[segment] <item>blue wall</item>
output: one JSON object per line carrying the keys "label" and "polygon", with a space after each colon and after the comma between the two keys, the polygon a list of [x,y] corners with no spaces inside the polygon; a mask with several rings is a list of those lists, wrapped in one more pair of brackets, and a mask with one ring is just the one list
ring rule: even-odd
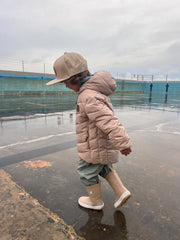
{"label": "blue wall", "polygon": [[[72,92],[71,90],[67,88],[64,84],[58,84],[50,86],[45,86],[47,85],[45,84],[53,78],[35,77],[25,77],[21,76],[15,77],[10,77],[0,76],[0,95],[26,94],[39,94],[64,93],[68,93]],[[150,91],[150,82],[124,81],[117,81],[117,87],[116,92],[120,92],[149,93]],[[153,82],[152,93],[155,94],[163,94],[163,96],[166,92],[166,87],[167,83],[165,82]],[[169,82],[168,94],[180,94],[180,82]]]}
{"label": "blue wall", "polygon": [[50,86],[46,86],[46,83],[52,79],[53,78],[45,78],[45,79],[41,77],[36,78],[34,77],[0,77],[0,93],[1,95],[8,94],[23,94],[41,93],[52,93],[65,92],[69,92],[72,90],[67,89],[64,84],[58,84]]}

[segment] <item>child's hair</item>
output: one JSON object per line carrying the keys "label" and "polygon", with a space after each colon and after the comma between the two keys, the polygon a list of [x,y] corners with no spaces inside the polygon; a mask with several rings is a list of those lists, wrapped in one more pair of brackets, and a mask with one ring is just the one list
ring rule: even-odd
{"label": "child's hair", "polygon": [[68,79],[72,85],[74,85],[78,84],[82,82],[85,77],[86,79],[86,77],[91,75],[89,71],[87,69],[86,71],[79,73],[73,76]]}

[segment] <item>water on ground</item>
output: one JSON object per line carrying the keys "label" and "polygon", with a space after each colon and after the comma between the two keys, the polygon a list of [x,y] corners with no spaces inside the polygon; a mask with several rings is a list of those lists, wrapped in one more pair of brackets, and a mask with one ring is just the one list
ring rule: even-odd
{"label": "water on ground", "polygon": [[89,240],[101,239],[108,240],[148,240],[152,239],[167,240],[180,240],[180,234],[180,160],[180,117],[179,113],[180,105],[179,97],[170,99],[166,95],[159,98],[142,94],[115,94],[111,98],[116,114],[126,129],[133,142],[133,153],[127,157],[121,155],[118,162],[114,166],[126,187],[132,192],[132,196],[126,204],[118,210],[114,209],[113,205],[115,198],[114,193],[106,181],[102,178],[102,194],[105,205],[104,209],[99,212],[84,209],[78,206],[77,201],[78,197],[86,194],[84,187],[81,183],[76,170],[78,163],[78,158],[76,148],[75,123],[75,95],[55,96],[45,96],[17,97],[4,99],[1,106],[0,131],[0,167],[10,173],[14,180],[41,203],[56,213],[75,228],[77,233]]}

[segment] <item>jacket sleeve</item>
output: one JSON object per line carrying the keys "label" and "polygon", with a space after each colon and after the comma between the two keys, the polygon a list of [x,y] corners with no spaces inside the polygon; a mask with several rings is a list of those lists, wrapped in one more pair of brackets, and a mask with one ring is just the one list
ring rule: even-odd
{"label": "jacket sleeve", "polygon": [[107,105],[102,99],[94,98],[90,98],[86,103],[84,107],[85,107],[85,111],[89,119],[94,122],[97,127],[108,136],[108,138],[112,143],[116,150],[122,150],[131,147],[132,144],[130,139],[123,126],[120,122],[118,118],[114,115],[114,113]]}

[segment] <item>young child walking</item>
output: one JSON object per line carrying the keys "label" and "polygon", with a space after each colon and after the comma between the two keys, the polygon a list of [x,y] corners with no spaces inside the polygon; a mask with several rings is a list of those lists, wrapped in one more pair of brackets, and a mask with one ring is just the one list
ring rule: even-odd
{"label": "young child walking", "polygon": [[78,168],[77,170],[80,176],[81,181],[85,185],[88,195],[80,197],[78,201],[79,205],[85,208],[97,210],[101,210],[104,206],[101,194],[101,182],[99,179],[99,175],[107,180],[114,191],[116,196],[114,207],[117,208],[123,205],[129,198],[131,194],[123,184],[120,179],[117,173],[114,169],[112,165],[118,161],[119,156],[119,152],[126,156],[131,153],[131,141],[124,128],[117,117],[114,114],[113,107],[110,101],[109,96],[116,90],[116,81],[107,71],[100,71],[94,74],[90,74],[86,60],[78,53],[67,52],[55,61],[54,65],[55,79],[47,83],[48,86],[54,84],[65,82],[66,87],[71,89],[78,93],[76,112],[76,126],[77,146],[78,154],[80,158]]}

